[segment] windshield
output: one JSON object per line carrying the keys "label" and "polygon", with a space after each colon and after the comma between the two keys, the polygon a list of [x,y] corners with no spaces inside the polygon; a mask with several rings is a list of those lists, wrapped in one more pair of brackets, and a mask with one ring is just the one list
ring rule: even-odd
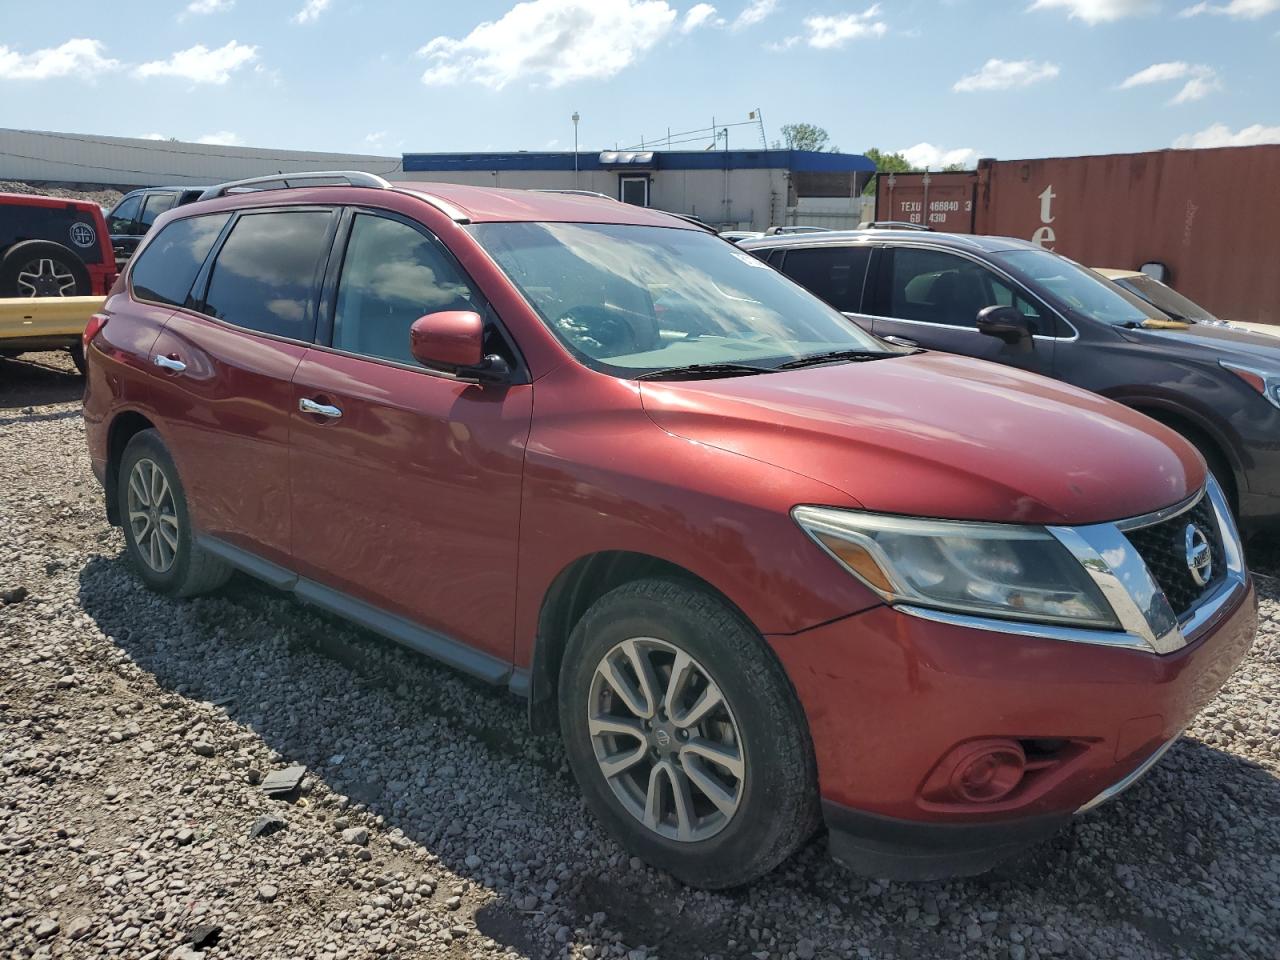
{"label": "windshield", "polygon": [[758,259],[719,238],[700,231],[631,225],[516,222],[476,224],[469,229],[540,315],[550,330],[585,364],[617,376],[632,377],[657,370],[707,364],[743,364],[772,369],[799,358],[836,351],[865,351],[888,356],[899,352],[872,336]]}
{"label": "windshield", "polygon": [[1220,322],[1213,314],[1161,282],[1144,274],[1117,278],[1114,282],[1130,290],[1174,319],[1213,323]]}
{"label": "windshield", "polygon": [[1149,319],[1168,319],[1164,315],[1132,294],[1117,288],[1099,276],[1063,257],[1048,251],[1026,249],[992,254],[994,259],[1016,271],[1039,293],[1052,302],[1100,322],[1116,325],[1139,325]]}

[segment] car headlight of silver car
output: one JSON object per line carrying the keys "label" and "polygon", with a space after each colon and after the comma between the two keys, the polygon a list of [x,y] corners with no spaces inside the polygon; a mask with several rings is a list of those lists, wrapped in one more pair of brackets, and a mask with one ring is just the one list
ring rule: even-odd
{"label": "car headlight of silver car", "polygon": [[1044,527],[906,518],[816,506],[797,506],[791,514],[804,531],[839,563],[887,601],[971,614],[1097,629],[1120,629],[1115,613],[1082,563]]}

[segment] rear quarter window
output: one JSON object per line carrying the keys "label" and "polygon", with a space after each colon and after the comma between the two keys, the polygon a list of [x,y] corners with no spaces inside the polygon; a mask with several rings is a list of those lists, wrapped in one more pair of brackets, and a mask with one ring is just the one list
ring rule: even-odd
{"label": "rear quarter window", "polygon": [[132,294],[137,299],[179,306],[188,305],[191,287],[213,244],[231,215],[222,213],[176,220],[163,228],[135,259],[131,267]]}

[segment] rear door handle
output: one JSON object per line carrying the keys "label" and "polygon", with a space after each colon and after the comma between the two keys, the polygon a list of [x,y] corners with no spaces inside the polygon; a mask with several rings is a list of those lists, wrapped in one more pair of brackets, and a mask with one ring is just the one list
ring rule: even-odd
{"label": "rear door handle", "polygon": [[181,372],[186,370],[186,364],[178,359],[162,355],[153,355],[153,361],[154,365],[161,368],[175,372]]}
{"label": "rear door handle", "polygon": [[313,414],[324,417],[336,419],[342,417],[342,410],[336,406],[319,403],[307,398],[301,398],[298,405],[301,412]]}

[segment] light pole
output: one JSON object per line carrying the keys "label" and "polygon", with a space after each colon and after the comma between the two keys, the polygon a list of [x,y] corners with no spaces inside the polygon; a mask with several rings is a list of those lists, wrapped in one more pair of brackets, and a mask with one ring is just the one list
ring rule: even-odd
{"label": "light pole", "polygon": [[579,189],[578,127],[580,118],[579,114],[576,110],[572,115],[572,121],[574,125],[574,165],[575,181],[574,185],[575,189]]}

